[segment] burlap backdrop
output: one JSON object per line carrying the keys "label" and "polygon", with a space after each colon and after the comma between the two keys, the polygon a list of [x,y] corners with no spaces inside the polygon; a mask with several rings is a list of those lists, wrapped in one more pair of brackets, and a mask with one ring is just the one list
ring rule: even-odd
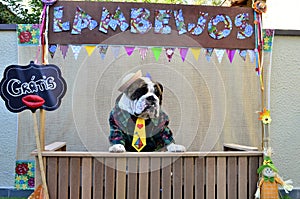
{"label": "burlap backdrop", "polygon": [[[120,94],[117,90],[121,80],[127,73],[142,69],[143,74],[150,73],[151,77],[164,85],[164,93],[163,108],[170,118],[170,127],[173,131],[177,143],[185,145],[189,151],[200,151],[221,150],[224,143],[234,143],[261,147],[261,124],[258,120],[259,116],[257,112],[261,110],[261,97],[259,79],[255,72],[255,64],[250,62],[248,54],[245,63],[237,52],[232,64],[225,53],[222,63],[218,62],[214,52],[209,63],[206,59],[205,54],[202,50],[198,62],[189,51],[183,63],[177,48],[171,62],[168,61],[163,50],[158,61],[156,61],[150,49],[146,57],[143,61],[137,49],[129,57],[122,46],[116,59],[111,45],[104,60],[101,60],[97,47],[90,57],[83,47],[76,61],[70,48],[65,59],[58,48],[53,59],[49,58],[50,63],[59,66],[67,83],[68,89],[59,109],[51,112],[46,112],[46,145],[55,141],[67,141],[67,150],[78,151],[107,151],[109,146],[108,138],[109,132],[108,117],[116,97]],[[36,148],[35,143],[31,112],[27,110],[19,114],[19,129],[17,159],[30,159],[30,152]],[[19,47],[19,64],[26,65],[36,57],[37,47]]]}

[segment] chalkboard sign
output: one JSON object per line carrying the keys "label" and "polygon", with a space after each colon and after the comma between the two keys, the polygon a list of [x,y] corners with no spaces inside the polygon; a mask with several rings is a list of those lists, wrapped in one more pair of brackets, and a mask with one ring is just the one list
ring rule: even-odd
{"label": "chalkboard sign", "polygon": [[11,65],[6,68],[4,72],[3,78],[0,83],[1,92],[1,96],[5,102],[6,107],[9,111],[17,113],[29,108],[22,102],[22,98],[28,95],[36,95],[44,99],[45,102],[40,108],[50,111],[56,110],[60,105],[62,99],[66,92],[67,88],[66,83],[61,74],[60,68],[53,64],[45,65],[37,65],[32,62],[26,66],[15,65]]}

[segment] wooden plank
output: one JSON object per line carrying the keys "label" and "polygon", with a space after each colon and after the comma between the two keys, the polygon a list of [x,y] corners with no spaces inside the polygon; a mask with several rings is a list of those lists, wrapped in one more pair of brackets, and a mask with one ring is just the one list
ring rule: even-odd
{"label": "wooden plank", "polygon": [[94,158],[93,165],[93,199],[103,199],[103,191],[104,173],[104,159],[102,158]]}
{"label": "wooden plank", "polygon": [[161,181],[160,174],[161,162],[160,158],[153,157],[155,158],[151,158],[150,176],[150,198],[153,199],[159,199],[160,197],[160,191]]}
{"label": "wooden plank", "polygon": [[190,157],[186,157],[185,159],[184,157],[184,198],[194,198],[193,194],[194,182],[194,158]]}
{"label": "wooden plank", "polygon": [[128,161],[128,173],[127,190],[127,198],[133,199],[137,199],[137,195],[138,185],[137,181],[138,165],[138,159],[136,158],[128,158],[127,163]]}
{"label": "wooden plank", "polygon": [[162,199],[171,199],[172,194],[171,193],[171,162],[171,158],[165,157],[167,158],[162,158],[162,180],[161,178],[162,184]]}
{"label": "wooden plank", "polygon": [[80,176],[80,158],[76,157],[70,159],[70,198],[75,199],[79,199],[80,197],[80,185],[81,181]]}
{"label": "wooden plank", "polygon": [[82,161],[82,185],[81,198],[84,199],[88,199],[92,198],[92,159],[91,157],[89,158],[83,158]]}
{"label": "wooden plank", "polygon": [[257,187],[258,177],[257,170],[259,166],[258,161],[259,163],[259,158],[257,157],[249,157],[248,170],[248,175],[249,185],[248,190],[249,188],[249,193],[248,197],[249,199],[253,199],[253,197],[256,191]]}
{"label": "wooden plank", "polygon": [[138,198],[147,199],[148,197],[148,189],[149,185],[148,181],[149,169],[149,158],[145,157],[141,157],[139,160],[139,181],[138,183],[139,187],[138,194]]}
{"label": "wooden plank", "polygon": [[227,189],[228,199],[237,199],[237,165],[237,158],[235,157],[228,157],[227,164],[227,183],[228,181]]}
{"label": "wooden plank", "polygon": [[116,198],[119,199],[125,199],[126,197],[126,158],[118,158],[117,161],[116,179]]}
{"label": "wooden plank", "polygon": [[69,197],[68,191],[69,185],[69,159],[65,157],[61,157],[60,159],[59,157],[58,174],[58,199],[65,199]]}
{"label": "wooden plank", "polygon": [[204,157],[197,157],[195,160],[195,194],[195,198],[200,199],[205,199],[205,189],[204,191],[206,175],[205,161],[206,161]]}
{"label": "wooden plank", "polygon": [[[99,157],[103,158],[108,157],[114,158],[121,157],[137,157],[135,158],[144,157],[241,157],[258,156],[262,157],[263,153],[259,151],[229,151],[223,152],[225,151],[209,152],[184,152],[180,153],[164,152],[165,153],[159,152],[141,152],[121,153],[99,152],[84,152],[68,151],[64,152],[58,151],[54,152],[48,151],[44,151],[41,155],[48,157],[48,156],[61,157]],[[32,155],[37,155],[37,153],[32,151]]]}
{"label": "wooden plank", "polygon": [[215,199],[215,188],[216,180],[215,178],[216,174],[215,157],[207,157],[206,160],[206,199]]}
{"label": "wooden plank", "polygon": [[47,181],[49,196],[51,198],[57,198],[57,188],[58,164],[58,159],[55,157],[48,157],[47,164],[48,162],[47,173]]}
{"label": "wooden plank", "polygon": [[238,160],[238,198],[247,198],[247,177],[248,175],[247,170],[248,172],[247,163],[247,157],[239,157]]}
{"label": "wooden plank", "polygon": [[226,199],[226,157],[217,157],[217,199]]}
{"label": "wooden plank", "polygon": [[114,199],[115,191],[115,174],[116,162],[115,158],[105,158],[105,189],[104,191],[105,195],[105,199]]}
{"label": "wooden plank", "polygon": [[183,167],[183,158],[173,158],[174,163],[173,164],[173,198],[176,199],[182,199],[182,195],[183,177],[183,171],[182,173]]}

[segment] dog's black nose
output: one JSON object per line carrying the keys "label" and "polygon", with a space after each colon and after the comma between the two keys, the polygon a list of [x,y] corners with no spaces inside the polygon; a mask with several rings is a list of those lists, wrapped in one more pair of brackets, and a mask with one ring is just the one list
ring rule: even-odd
{"label": "dog's black nose", "polygon": [[157,99],[154,98],[154,96],[150,96],[146,98],[148,101],[153,102]]}

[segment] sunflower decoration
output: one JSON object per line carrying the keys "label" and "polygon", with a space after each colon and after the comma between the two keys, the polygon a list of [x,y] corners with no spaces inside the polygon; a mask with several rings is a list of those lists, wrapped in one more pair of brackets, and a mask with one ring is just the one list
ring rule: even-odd
{"label": "sunflower decoration", "polygon": [[270,110],[267,110],[265,107],[262,112],[259,112],[260,115],[259,120],[260,120],[264,123],[262,124],[270,124],[272,120],[270,116]]}

